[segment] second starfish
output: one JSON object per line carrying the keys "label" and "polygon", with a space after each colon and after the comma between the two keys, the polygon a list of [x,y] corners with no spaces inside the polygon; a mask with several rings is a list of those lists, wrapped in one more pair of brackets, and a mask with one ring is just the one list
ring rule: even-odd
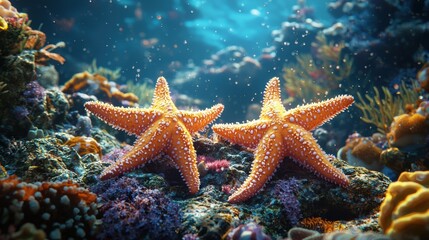
{"label": "second starfish", "polygon": [[233,143],[239,144],[248,148],[256,148],[255,155],[250,175],[241,186],[241,187],[230,196],[228,202],[235,203],[247,200],[261,190],[265,184],[272,176],[282,160],[288,155],[297,162],[317,175],[329,181],[346,187],[350,183],[347,177],[330,163],[326,155],[313,137],[310,131],[329,120],[352,104],[354,100],[352,96],[343,95],[318,103],[310,104],[286,111],[282,104],[278,78],[273,78],[268,83],[265,89],[262,110],[259,120],[255,120],[247,123],[239,124],[217,124],[212,127],[214,132]]}

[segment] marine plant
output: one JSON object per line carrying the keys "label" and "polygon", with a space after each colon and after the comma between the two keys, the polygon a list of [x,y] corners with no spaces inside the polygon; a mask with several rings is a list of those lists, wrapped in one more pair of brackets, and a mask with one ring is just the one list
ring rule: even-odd
{"label": "marine plant", "polygon": [[115,81],[121,77],[121,68],[111,69],[100,66],[97,66],[97,62],[94,58],[90,65],[89,65],[83,70],[93,74],[98,74],[103,76],[111,81]]}
{"label": "marine plant", "polygon": [[411,105],[415,104],[419,98],[419,94],[416,90],[418,87],[418,83],[414,80],[411,86],[407,86],[404,81],[402,82],[396,95],[392,95],[392,94],[387,87],[381,87],[381,95],[379,88],[375,87],[373,88],[374,94],[365,94],[365,98],[357,91],[357,95],[359,102],[354,103],[361,111],[363,115],[360,119],[366,123],[375,125],[377,129],[380,133],[387,134],[389,131],[389,127],[395,117],[406,112],[406,105],[411,104]]}
{"label": "marine plant", "polygon": [[342,51],[345,47],[344,42],[329,42],[324,35],[320,33],[316,36],[316,41],[312,43],[313,54],[303,54],[296,57],[297,63],[291,65],[287,65],[283,67],[284,73],[283,77],[286,81],[285,87],[289,97],[285,102],[292,102],[298,99],[313,100],[322,94],[329,95],[330,90],[337,89],[342,81],[351,75],[353,68],[353,60],[349,56],[342,53]]}
{"label": "marine plant", "polygon": [[151,101],[153,97],[153,94],[154,88],[150,87],[148,83],[147,82],[141,83],[143,84],[136,83],[132,81],[128,81],[126,85],[127,85],[127,88],[129,91],[137,96],[139,100],[139,104],[143,106],[149,106]]}

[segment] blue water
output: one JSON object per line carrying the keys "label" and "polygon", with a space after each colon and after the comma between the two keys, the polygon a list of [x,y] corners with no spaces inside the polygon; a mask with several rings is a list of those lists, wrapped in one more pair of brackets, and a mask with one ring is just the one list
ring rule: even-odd
{"label": "blue water", "polygon": [[[24,0],[16,0],[13,5],[23,12],[27,12],[32,22],[31,27],[40,29],[47,34],[48,42],[53,43],[64,41],[68,46],[60,52],[67,58],[67,64],[59,69],[61,76],[67,79],[79,70],[81,65],[96,59],[98,65],[113,68],[122,68],[122,77],[140,82],[150,79],[155,80],[159,75],[164,75],[172,61],[187,63],[190,59],[197,64],[219,50],[231,45],[243,46],[249,56],[258,56],[262,49],[272,45],[273,40],[271,36],[272,31],[280,28],[281,24],[291,13],[292,6],[296,4],[296,0],[270,1],[238,1],[222,0],[218,1],[198,0],[163,0],[159,1],[115,0],[89,0],[67,1],[45,0],[40,1]],[[318,21],[329,24],[332,20],[326,10],[326,4],[330,1],[321,1],[313,0],[306,3],[318,10],[315,15]],[[144,40],[157,42],[152,45],[142,46]]]}

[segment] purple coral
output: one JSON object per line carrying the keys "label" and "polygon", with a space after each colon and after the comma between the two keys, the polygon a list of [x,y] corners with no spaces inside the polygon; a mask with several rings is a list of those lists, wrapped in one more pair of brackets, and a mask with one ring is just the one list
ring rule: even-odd
{"label": "purple coral", "polygon": [[179,227],[181,222],[181,213],[179,210],[179,206],[157,189],[153,190],[140,186],[137,180],[131,178],[123,177],[119,179],[113,179],[99,183],[91,189],[101,197],[104,204],[101,210],[103,214],[103,228],[98,237],[102,239],[110,238],[111,239],[141,239],[145,236],[151,239],[176,239],[176,231]]}
{"label": "purple coral", "polygon": [[22,93],[25,98],[26,103],[32,106],[35,106],[39,104],[44,101],[45,95],[46,95],[45,90],[37,81],[31,81],[33,82],[29,82],[26,86],[26,90]]}
{"label": "purple coral", "polygon": [[299,183],[295,178],[291,178],[287,180],[282,180],[278,181],[274,189],[274,192],[276,196],[283,205],[284,206],[284,210],[289,221],[292,225],[296,225],[301,217],[300,204],[295,194],[296,194],[299,188]]}

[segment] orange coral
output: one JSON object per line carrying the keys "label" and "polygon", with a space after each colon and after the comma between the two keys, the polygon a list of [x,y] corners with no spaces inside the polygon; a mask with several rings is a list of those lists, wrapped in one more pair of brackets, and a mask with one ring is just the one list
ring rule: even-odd
{"label": "orange coral", "polygon": [[64,144],[76,150],[80,156],[83,156],[87,154],[98,154],[101,160],[102,154],[102,150],[100,146],[96,140],[90,137],[80,136],[76,136],[78,137],[72,137]]}
{"label": "orange coral", "polygon": [[398,181],[390,184],[387,190],[385,199],[381,205],[380,212],[379,223],[385,234],[389,235],[393,239],[428,239],[425,237],[429,236],[429,229],[426,227],[429,226],[429,171],[419,171],[415,172],[403,172],[398,179]]}
{"label": "orange coral", "polygon": [[376,146],[373,141],[369,138],[359,137],[360,138],[355,138],[347,142],[347,143],[344,147],[340,149],[339,154],[338,154],[342,160],[346,160],[348,162],[352,165],[357,166],[362,166],[369,169],[374,170],[380,170],[383,166],[380,160],[380,156],[382,151],[382,149]]}
{"label": "orange coral", "polygon": [[94,234],[97,210],[97,199],[96,195],[72,182],[73,181],[32,183],[21,182],[16,176],[12,176],[0,180],[0,216],[2,216],[2,223],[0,226],[0,232],[5,233],[11,228],[18,229],[26,223],[32,223],[36,228],[45,230],[49,239],[63,239],[65,236],[76,239],[89,238]]}
{"label": "orange coral", "polygon": [[67,93],[71,93],[80,91],[93,85],[98,85],[98,88],[102,94],[101,99],[112,102],[112,100],[123,101],[128,101],[134,104],[138,102],[138,97],[132,93],[123,93],[117,88],[115,83],[110,83],[107,78],[103,77],[102,75],[96,74],[92,74],[86,71],[81,73],[76,74],[68,81],[66,83],[62,89],[63,92]]}
{"label": "orange coral", "polygon": [[325,233],[337,231],[345,229],[342,223],[338,221],[331,221],[324,219],[320,217],[308,217],[310,218],[305,218],[301,221],[300,222],[300,226],[309,229],[314,230]]}
{"label": "orange coral", "polygon": [[416,113],[410,114],[403,114],[395,117],[390,127],[390,131],[387,135],[388,141],[391,146],[400,148],[409,147],[417,148],[424,144],[426,139],[429,134],[429,120],[427,116],[426,117]]}

